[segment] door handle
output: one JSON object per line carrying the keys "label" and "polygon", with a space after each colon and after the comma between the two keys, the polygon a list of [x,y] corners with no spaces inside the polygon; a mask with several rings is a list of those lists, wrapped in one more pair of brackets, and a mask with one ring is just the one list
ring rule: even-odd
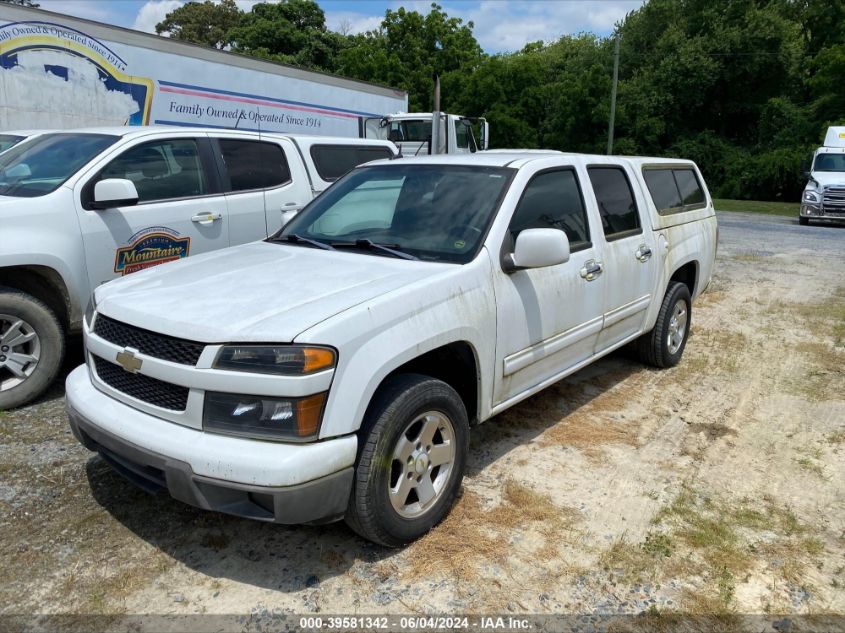
{"label": "door handle", "polygon": [[635,253],[635,257],[641,262],[645,262],[652,257],[652,252],[651,248],[644,244],[640,245]]}
{"label": "door handle", "polygon": [[208,225],[214,222],[222,219],[222,213],[200,213],[202,214],[197,214],[191,217],[191,221],[203,225]]}
{"label": "door handle", "polygon": [[601,262],[597,262],[593,260],[588,260],[580,270],[580,276],[587,281],[594,281],[603,271],[603,266]]}

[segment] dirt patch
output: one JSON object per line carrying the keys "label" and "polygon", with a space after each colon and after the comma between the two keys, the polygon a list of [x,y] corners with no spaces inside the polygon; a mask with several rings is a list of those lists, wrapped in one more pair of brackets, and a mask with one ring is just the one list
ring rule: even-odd
{"label": "dirt patch", "polygon": [[[742,614],[845,614],[845,397],[844,392],[845,287],[841,284],[842,241],[818,229],[813,244],[723,226],[716,277],[693,307],[692,332],[681,365],[663,372],[644,367],[624,351],[617,352],[474,429],[462,498],[443,523],[418,542],[402,550],[387,550],[362,541],[340,524],[316,527],[276,526],[209,513],[137,491],[77,444],[68,431],[59,388],[38,405],[0,415],[0,575],[0,612],[103,613],[112,616],[134,613],[360,614],[373,613],[538,613],[641,614],[616,630],[731,631],[744,627]],[[703,616],[696,621],[678,619],[689,612]],[[763,241],[778,239],[776,249]]]}

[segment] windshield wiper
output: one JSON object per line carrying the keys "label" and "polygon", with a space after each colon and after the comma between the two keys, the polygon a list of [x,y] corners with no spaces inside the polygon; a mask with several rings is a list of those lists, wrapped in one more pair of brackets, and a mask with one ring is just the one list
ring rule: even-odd
{"label": "windshield wiper", "polygon": [[390,245],[376,243],[368,239],[358,239],[353,242],[332,242],[331,246],[335,248],[358,248],[377,251],[388,254],[395,257],[410,260],[420,260],[416,256],[396,250],[402,247],[397,244],[388,244]]}
{"label": "windshield wiper", "polygon": [[308,245],[325,250],[335,250],[333,246],[319,241],[304,237],[294,233],[287,234],[278,236],[271,238],[271,241],[286,242],[296,244]]}

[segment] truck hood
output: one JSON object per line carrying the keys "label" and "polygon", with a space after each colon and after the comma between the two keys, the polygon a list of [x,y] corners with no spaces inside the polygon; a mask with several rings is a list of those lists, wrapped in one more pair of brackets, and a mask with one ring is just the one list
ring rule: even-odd
{"label": "truck hood", "polygon": [[[845,172],[837,172],[815,171],[811,173],[811,177],[819,183],[819,187],[823,187],[831,185],[836,185],[845,186]],[[816,190],[808,183],[806,189]]]}
{"label": "truck hood", "polygon": [[284,244],[255,242],[148,269],[103,285],[96,290],[97,310],[114,319],[157,332],[206,343],[245,342],[285,343],[293,341],[298,334],[322,321],[354,306],[450,269],[453,265],[395,259],[356,252],[327,251]]}

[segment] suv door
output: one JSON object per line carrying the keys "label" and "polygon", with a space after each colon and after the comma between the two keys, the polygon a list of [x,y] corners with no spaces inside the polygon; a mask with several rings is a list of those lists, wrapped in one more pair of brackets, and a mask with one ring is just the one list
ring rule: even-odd
{"label": "suv door", "polygon": [[579,175],[573,167],[558,167],[536,173],[527,185],[510,221],[508,234],[502,252],[512,252],[514,242],[520,231],[530,228],[556,228],[564,231],[569,239],[571,255],[568,262],[550,267],[520,270],[508,275],[499,269],[493,274],[497,308],[497,334],[494,406],[517,396],[529,389],[556,378],[592,357],[601,326],[604,297],[600,244],[591,238],[591,228],[581,189]]}
{"label": "suv door", "polygon": [[300,210],[311,198],[311,189],[301,159],[288,139],[258,139],[221,133],[212,140],[222,177],[229,216],[229,237],[231,246],[261,239],[280,229],[285,220]]}
{"label": "suv door", "polygon": [[[75,189],[74,196],[83,237],[88,273],[92,288],[115,277],[124,275],[155,265],[229,246],[226,208],[207,138],[179,136],[141,141],[125,149],[105,164],[97,167],[91,178],[82,178]],[[122,178],[134,181],[140,199],[136,205],[94,211],[91,205],[95,184],[105,178]]]}
{"label": "suv door", "polygon": [[587,169],[602,225],[603,253],[605,276],[604,325],[597,342],[596,352],[600,352],[641,332],[651,303],[657,272],[657,250],[652,229],[643,225],[648,219],[643,212],[646,207],[640,191],[633,186],[634,175],[627,166],[619,164],[590,164]]}

